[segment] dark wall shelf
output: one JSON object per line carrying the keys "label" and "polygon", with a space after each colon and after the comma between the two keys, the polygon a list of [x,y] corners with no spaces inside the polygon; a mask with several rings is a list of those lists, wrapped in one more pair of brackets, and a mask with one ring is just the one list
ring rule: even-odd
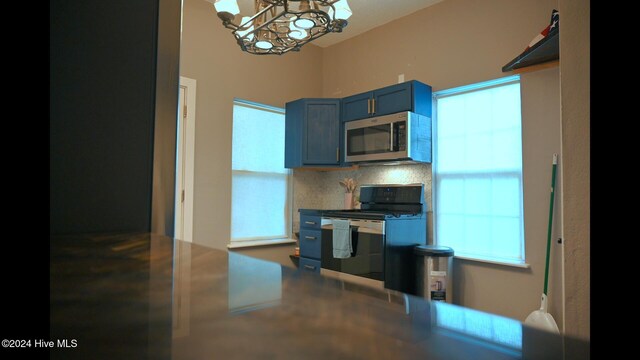
{"label": "dark wall shelf", "polygon": [[522,68],[547,62],[559,59],[559,30],[554,30],[549,33],[547,37],[537,43],[528,50],[521,54],[504,66],[502,68],[502,72],[507,72]]}

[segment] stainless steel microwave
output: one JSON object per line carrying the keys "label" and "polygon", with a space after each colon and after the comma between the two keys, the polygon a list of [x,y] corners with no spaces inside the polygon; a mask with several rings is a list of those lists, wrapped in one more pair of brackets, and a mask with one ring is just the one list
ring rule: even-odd
{"label": "stainless steel microwave", "polygon": [[411,112],[402,112],[394,114],[347,122],[345,124],[345,163],[406,161],[423,162],[431,162],[431,118]]}

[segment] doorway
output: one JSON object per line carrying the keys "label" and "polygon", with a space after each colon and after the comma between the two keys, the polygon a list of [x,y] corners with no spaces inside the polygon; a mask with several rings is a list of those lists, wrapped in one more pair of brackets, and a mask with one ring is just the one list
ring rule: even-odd
{"label": "doorway", "polygon": [[195,140],[196,80],[180,76],[178,111],[176,142],[176,164],[175,219],[174,238],[190,242],[192,242],[193,232],[194,156]]}

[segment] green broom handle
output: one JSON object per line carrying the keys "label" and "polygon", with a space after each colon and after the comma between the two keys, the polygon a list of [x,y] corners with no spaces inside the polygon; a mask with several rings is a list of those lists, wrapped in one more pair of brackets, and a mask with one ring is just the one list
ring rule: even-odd
{"label": "green broom handle", "polygon": [[552,179],[550,197],[549,218],[548,225],[546,256],[545,274],[543,295],[547,295],[548,285],[549,265],[550,261],[551,239],[552,230],[553,214],[554,201],[555,189],[556,173],[557,165],[557,154],[553,155],[552,175]]}

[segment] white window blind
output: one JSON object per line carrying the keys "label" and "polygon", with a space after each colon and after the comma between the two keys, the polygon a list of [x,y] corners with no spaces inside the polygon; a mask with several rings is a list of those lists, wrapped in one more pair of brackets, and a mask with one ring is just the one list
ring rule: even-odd
{"label": "white window blind", "polygon": [[523,211],[521,110],[519,77],[515,76],[490,82],[435,93],[436,109],[436,119],[434,148],[435,238],[438,244],[452,247],[458,256],[490,261],[520,264],[525,263]]}
{"label": "white window blind", "polygon": [[275,108],[258,104],[236,100],[233,109],[232,168],[231,242],[290,238],[291,208],[290,183],[290,170],[284,167],[284,152],[285,122],[284,109]]}

